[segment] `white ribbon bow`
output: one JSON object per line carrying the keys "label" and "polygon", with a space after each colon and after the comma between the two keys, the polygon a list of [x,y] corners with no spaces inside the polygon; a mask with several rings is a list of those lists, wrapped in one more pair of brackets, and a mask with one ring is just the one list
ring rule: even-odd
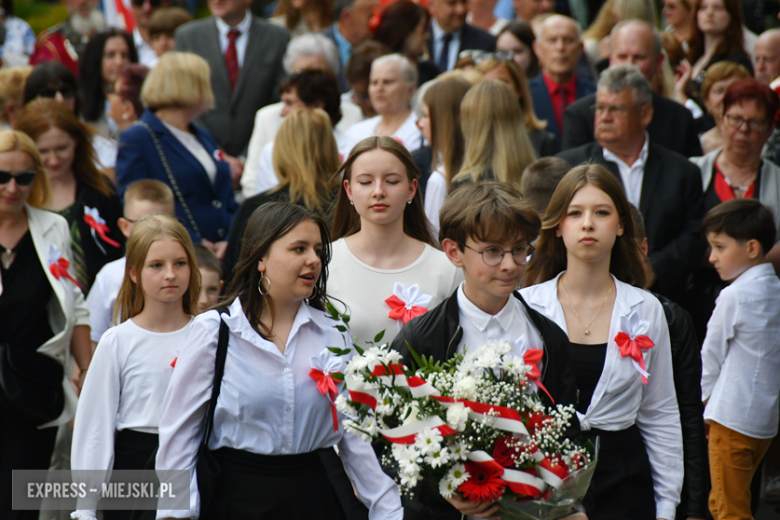
{"label": "white ribbon bow", "polygon": [[[418,284],[416,283],[408,287],[400,282],[395,282],[392,294],[404,303],[407,310],[412,310],[413,307],[422,307],[428,309],[433,296],[422,292]],[[400,331],[404,324],[403,318],[397,320],[398,330]]]}
{"label": "white ribbon bow", "polygon": [[326,348],[322,350],[318,356],[314,356],[310,358],[311,368],[322,371],[326,375],[333,373],[342,371],[342,360],[340,356],[336,356]]}

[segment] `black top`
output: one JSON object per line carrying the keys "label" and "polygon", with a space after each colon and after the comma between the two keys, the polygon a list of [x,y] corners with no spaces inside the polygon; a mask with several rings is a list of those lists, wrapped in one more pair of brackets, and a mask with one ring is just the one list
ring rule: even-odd
{"label": "black top", "polygon": [[53,290],[36,252],[29,230],[14,248],[15,258],[7,270],[0,262],[0,274],[2,278],[3,291],[0,297],[0,341],[7,344],[15,351],[23,351],[32,353],[52,337],[53,333],[49,323],[46,305],[52,297]]}
{"label": "black top", "polygon": [[607,343],[588,345],[584,344],[572,343],[576,367],[576,379],[578,390],[578,399],[575,407],[578,412],[585,414],[591,402],[593,394],[602,373],[605,361]]}

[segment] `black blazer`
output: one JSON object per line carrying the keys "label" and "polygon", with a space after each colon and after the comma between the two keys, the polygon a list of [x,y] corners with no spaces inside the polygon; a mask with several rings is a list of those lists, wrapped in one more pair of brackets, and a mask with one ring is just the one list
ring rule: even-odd
{"label": "black blazer", "polygon": [[[653,103],[654,113],[653,118],[647,130],[652,142],[662,146],[667,149],[688,157],[702,156],[702,152],[695,122],[689,110],[682,105],[657,93],[653,92]],[[596,94],[594,93],[580,99],[566,108],[563,115],[564,127],[562,149],[566,150],[586,144],[594,140],[594,115],[590,107],[596,103]]]}
{"label": "black blazer", "polygon": [[529,138],[538,158],[552,156],[560,151],[558,140],[554,134],[544,129],[533,129],[528,132]]}
{"label": "black blazer", "polygon": [[427,182],[432,172],[432,162],[433,158],[432,147],[427,145],[419,148],[411,153],[412,158],[421,175],[419,181],[418,188],[424,201]]}
{"label": "black blazer", "polygon": [[[482,50],[488,52],[495,52],[496,48],[496,37],[492,35],[488,32],[467,23],[461,28],[459,53],[465,50]],[[430,38],[427,41],[428,50],[431,55],[431,60],[437,65],[439,57],[434,55],[435,51],[433,33],[433,28],[429,27]]]}
{"label": "black blazer", "polygon": [[[699,233],[699,227],[703,214],[703,195],[700,169],[681,155],[655,144],[650,140],[648,156],[644,172],[639,208],[644,218],[649,249],[648,255],[657,278],[653,289],[677,302],[685,290],[686,280],[704,254],[705,244]],[[579,147],[561,152],[557,155],[573,166],[588,162],[604,165],[623,183],[616,163],[606,161],[603,156],[603,149],[596,141]]]}
{"label": "black blazer", "polygon": [[[535,113],[540,119],[547,120],[548,124],[546,130],[554,134],[560,144],[562,135],[557,122],[552,104],[551,98],[542,74],[541,73],[527,82],[532,95]],[[576,97],[578,100],[596,91],[596,85],[591,81],[578,77],[577,78]],[[566,123],[564,118],[564,127]]]}

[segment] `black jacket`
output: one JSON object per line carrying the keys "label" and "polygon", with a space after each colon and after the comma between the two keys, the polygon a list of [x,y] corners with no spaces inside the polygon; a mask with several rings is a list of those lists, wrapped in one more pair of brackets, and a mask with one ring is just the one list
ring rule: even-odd
{"label": "black jacket", "polygon": [[[654,111],[653,118],[647,129],[651,141],[664,147],[687,157],[701,156],[702,152],[697,132],[697,127],[691,114],[683,105],[653,92],[653,105]],[[596,93],[583,97],[565,108],[563,117],[564,127],[562,146],[562,150],[568,150],[594,141],[594,114],[590,109],[596,102]]]}
{"label": "black jacket", "polygon": [[[496,37],[492,35],[488,32],[467,23],[461,28],[460,37],[460,45],[458,51],[459,55],[463,50],[482,50],[488,52],[495,52],[496,48]],[[431,55],[431,61],[438,63],[438,56],[433,56],[435,50],[432,25],[429,29],[430,36],[427,41],[427,47]]]}
{"label": "black jacket", "polygon": [[676,518],[699,517],[706,517],[708,509],[708,492],[709,486],[708,455],[703,418],[703,408],[700,385],[702,370],[700,350],[691,316],[681,307],[662,295],[654,294],[663,306],[670,334],[674,379],[681,423],[684,459],[684,479],[680,503],[677,509]]}
{"label": "black jacket", "polygon": [[560,148],[555,134],[546,130],[533,129],[533,130],[528,131],[529,138],[538,158],[552,156],[559,152]]}
{"label": "black jacket", "polygon": [[[658,279],[652,289],[678,302],[683,295],[688,278],[702,257],[706,245],[699,232],[699,227],[703,214],[703,195],[700,169],[683,156],[656,144],[650,139],[647,160],[644,171],[639,209],[644,217],[649,249],[648,255]],[[596,141],[556,155],[574,166],[588,162],[604,165],[622,183],[617,164],[604,160],[603,150]]]}
{"label": "black jacket", "polygon": [[[402,354],[404,364],[411,366],[412,359],[407,343],[412,345],[418,354],[433,357],[435,361],[446,361],[456,353],[463,333],[459,323],[457,291],[434,309],[408,322],[394,339],[390,346]],[[554,322],[531,308],[516,291],[513,295],[523,304],[533,324],[541,335],[544,349],[542,382],[557,404],[576,404],[577,394],[573,350],[567,336]],[[439,494],[438,483],[420,481],[411,500],[404,497],[405,520],[460,520],[462,515]],[[545,405],[551,405],[546,395],[539,393]],[[575,434],[579,429],[578,422],[570,434]]]}
{"label": "black jacket", "polygon": [[428,180],[432,172],[432,162],[433,158],[432,147],[428,145],[419,148],[411,153],[412,158],[421,175],[418,184],[422,199],[424,200]]}

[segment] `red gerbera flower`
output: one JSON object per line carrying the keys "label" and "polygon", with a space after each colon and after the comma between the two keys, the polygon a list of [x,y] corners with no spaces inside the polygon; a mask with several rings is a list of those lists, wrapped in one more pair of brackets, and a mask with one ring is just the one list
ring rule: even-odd
{"label": "red gerbera flower", "polygon": [[494,461],[489,463],[481,463],[479,464],[466,461],[465,466],[471,478],[462,484],[458,489],[467,499],[475,503],[491,502],[503,495],[506,485],[504,481],[500,478],[503,474],[504,468]]}

